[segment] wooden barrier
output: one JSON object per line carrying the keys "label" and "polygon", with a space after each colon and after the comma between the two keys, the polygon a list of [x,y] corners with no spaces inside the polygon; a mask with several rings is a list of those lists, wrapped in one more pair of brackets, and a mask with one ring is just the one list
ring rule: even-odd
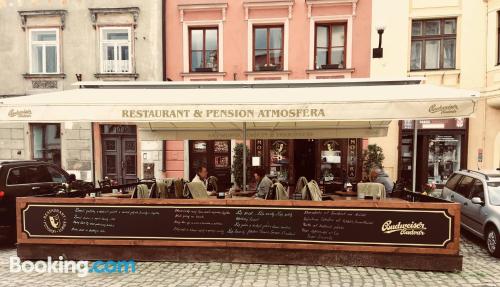
{"label": "wooden barrier", "polygon": [[412,203],[403,201],[343,200],[319,202],[301,201],[223,200],[121,199],[89,198],[19,198],[17,202],[17,220],[18,256],[24,259],[38,259],[65,254],[68,258],[93,260],[107,259],[161,260],[187,262],[211,261],[226,262],[296,264],[344,265],[387,267],[422,270],[453,271],[461,270],[463,260],[459,254],[460,228],[460,205],[453,203]]}

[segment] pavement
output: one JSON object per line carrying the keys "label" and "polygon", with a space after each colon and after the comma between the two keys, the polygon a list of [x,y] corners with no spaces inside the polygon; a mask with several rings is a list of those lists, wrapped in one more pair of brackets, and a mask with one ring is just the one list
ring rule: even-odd
{"label": "pavement", "polygon": [[9,257],[17,255],[14,247],[6,247],[0,248],[0,286],[48,286],[52,287],[85,286],[177,286],[181,287],[200,286],[210,287],[215,286],[227,287],[232,286],[270,286],[274,287],[289,286],[417,286],[500,286],[500,259],[492,257],[487,253],[483,242],[472,235],[464,232],[461,243],[461,253],[463,257],[463,271],[455,273],[443,272],[428,272],[362,267],[335,267],[249,264],[210,263],[136,262],[136,273],[90,273],[84,277],[80,277],[73,273],[69,274],[53,273],[9,273]]}

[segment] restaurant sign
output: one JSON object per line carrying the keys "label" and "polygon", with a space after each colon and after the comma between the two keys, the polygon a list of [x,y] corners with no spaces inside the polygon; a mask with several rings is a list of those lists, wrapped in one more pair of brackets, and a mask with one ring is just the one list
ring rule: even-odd
{"label": "restaurant sign", "polygon": [[385,246],[400,246],[446,248],[447,244],[452,241],[453,235],[454,217],[449,215],[446,209],[440,210],[368,208],[249,206],[221,206],[217,205],[197,206],[175,205],[101,205],[49,204],[29,203],[22,211],[22,230],[29,238],[114,239],[206,241],[229,241],[336,244]]}

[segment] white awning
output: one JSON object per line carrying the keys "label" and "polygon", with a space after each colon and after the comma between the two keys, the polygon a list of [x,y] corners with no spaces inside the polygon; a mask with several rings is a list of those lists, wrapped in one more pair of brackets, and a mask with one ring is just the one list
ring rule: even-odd
{"label": "white awning", "polygon": [[65,122],[137,123],[142,128],[153,132],[151,138],[162,136],[169,139],[224,138],[240,138],[243,122],[247,123],[249,138],[306,138],[370,136],[384,136],[390,120],[411,119],[427,119],[468,117],[474,113],[478,92],[420,84],[404,84],[368,81],[363,83],[349,81],[325,87],[325,82],[311,82],[311,86],[306,86],[308,81],[300,81],[300,85],[293,87],[293,81],[287,81],[292,87],[260,87],[256,84],[239,87],[233,83],[206,85],[202,88],[192,88],[195,84],[169,88],[158,87],[138,88],[89,88],[3,99],[0,100],[0,122]]}

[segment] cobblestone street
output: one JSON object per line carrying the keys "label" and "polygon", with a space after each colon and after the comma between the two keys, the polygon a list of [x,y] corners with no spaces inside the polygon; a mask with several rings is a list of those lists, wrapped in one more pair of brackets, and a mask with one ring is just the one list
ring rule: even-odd
{"label": "cobblestone street", "polygon": [[375,268],[353,267],[296,266],[278,265],[199,263],[191,264],[148,262],[141,262],[137,264],[137,272],[132,274],[90,274],[82,279],[75,274],[9,273],[9,257],[15,255],[15,249],[9,248],[0,249],[0,286],[49,286],[53,287],[64,286],[500,286],[500,260],[491,257],[486,251],[482,243],[471,235],[467,234],[462,237],[461,251],[464,258],[463,271],[459,273],[443,273],[411,271]]}

